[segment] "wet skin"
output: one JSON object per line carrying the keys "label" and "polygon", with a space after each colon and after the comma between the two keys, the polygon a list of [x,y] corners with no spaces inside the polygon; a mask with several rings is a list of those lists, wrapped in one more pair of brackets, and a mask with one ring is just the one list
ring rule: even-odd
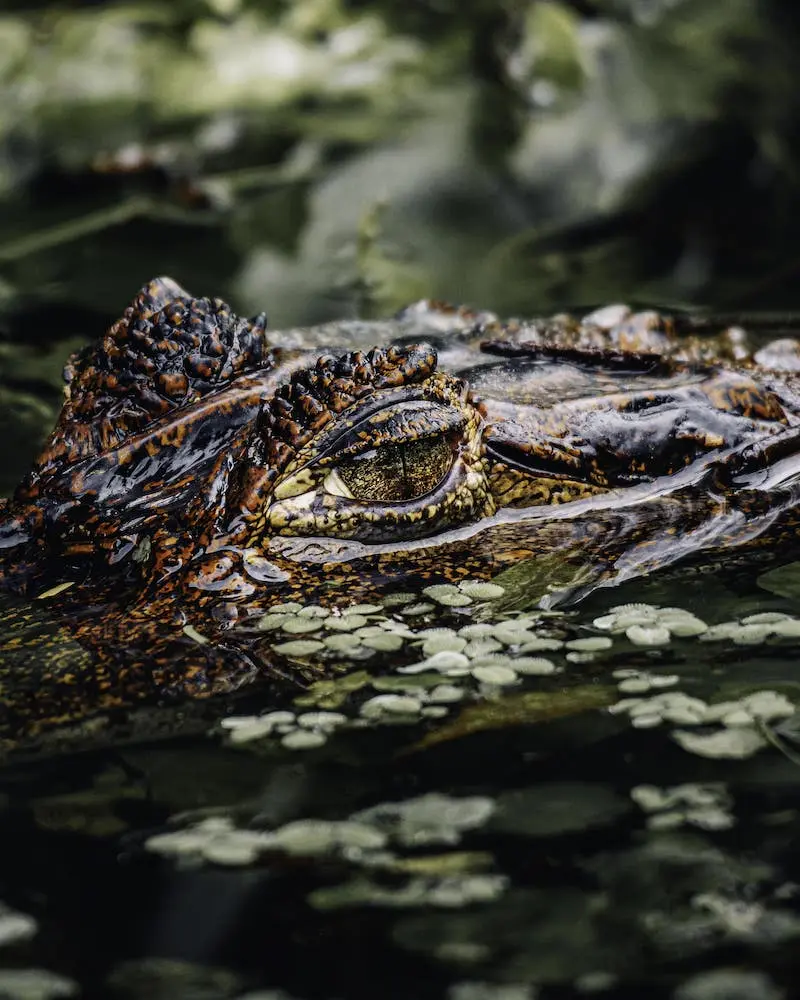
{"label": "wet skin", "polygon": [[220,300],[194,298],[167,278],[147,285],[102,340],[69,361],[64,411],[38,459],[10,501],[0,501],[0,588],[31,599],[71,583],[28,617],[14,604],[2,653],[0,701],[11,738],[142,701],[195,698],[239,689],[257,679],[302,680],[313,668],[276,656],[250,620],[280,600],[328,605],[374,599],[387,590],[462,579],[487,579],[523,560],[540,560],[544,599],[572,598],[691,556],[712,559],[733,547],[794,546],[800,442],[800,344],[781,339],[752,354],[745,331],[720,324],[711,334],[685,319],[612,307],[586,317],[500,324],[493,316],[422,302],[387,323],[340,323],[303,331],[267,331],[264,316],[241,320]]}

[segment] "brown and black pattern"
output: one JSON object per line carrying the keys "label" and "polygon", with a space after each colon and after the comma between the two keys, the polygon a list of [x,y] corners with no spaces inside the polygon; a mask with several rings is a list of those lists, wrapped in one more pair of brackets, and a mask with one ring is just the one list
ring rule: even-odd
{"label": "brown and black pattern", "polygon": [[[65,404],[53,433],[11,501],[0,501],[0,587],[15,595],[0,627],[0,736],[14,745],[61,726],[126,714],[134,705],[204,699],[264,681],[284,691],[315,676],[312,665],[276,657],[267,638],[246,627],[250,616],[278,601],[337,604],[373,599],[386,589],[492,576],[526,558],[557,568],[557,583],[574,578],[573,596],[698,553],[714,559],[727,547],[795,546],[800,472],[799,344],[784,338],[753,353],[744,324],[721,324],[611,307],[588,315],[502,323],[494,316],[426,301],[390,321],[266,334],[264,317],[240,320],[220,299],[194,298],[168,278],[147,285],[103,338],[69,361]],[[335,350],[338,330],[348,350]]]}
{"label": "brown and black pattern", "polygon": [[194,298],[169,278],[158,278],[143,288],[120,318],[99,341],[71,358],[65,369],[66,399],[55,433],[35,465],[31,478],[41,477],[60,464],[106,453],[158,418],[182,410],[227,386],[245,372],[271,369],[275,361],[265,334],[266,318],[263,314],[251,320],[239,319],[221,299]]}
{"label": "brown and black pattern", "polygon": [[321,356],[312,367],[296,371],[263,406],[257,418],[255,430],[262,443],[264,462],[274,479],[297,453],[338,416],[358,402],[383,390],[399,388],[422,383],[433,375],[437,362],[436,353],[429,348],[415,345],[409,348],[389,347],[386,351],[376,348],[366,352],[350,352],[339,357]]}

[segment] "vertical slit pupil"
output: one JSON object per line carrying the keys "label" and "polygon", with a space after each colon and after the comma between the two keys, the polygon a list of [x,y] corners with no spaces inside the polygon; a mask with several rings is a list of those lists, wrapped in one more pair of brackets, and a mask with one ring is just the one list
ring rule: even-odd
{"label": "vertical slit pupil", "polygon": [[453,460],[453,450],[445,437],[416,441],[400,445],[385,445],[343,463],[338,468],[339,475],[356,500],[364,502],[397,503],[416,499],[429,493],[439,485],[451,467]]}

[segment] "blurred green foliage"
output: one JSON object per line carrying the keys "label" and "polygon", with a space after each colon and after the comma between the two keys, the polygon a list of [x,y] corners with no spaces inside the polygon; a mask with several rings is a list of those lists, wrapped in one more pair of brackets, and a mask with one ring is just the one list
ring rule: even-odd
{"label": "blurred green foliage", "polygon": [[[508,313],[534,313],[624,299],[662,304],[794,308],[798,297],[793,222],[798,205],[797,75],[794,69],[799,17],[775,0],[487,0],[392,3],[337,0],[179,0],[170,2],[10,3],[0,18],[0,341],[66,354],[60,340],[95,337],[149,277],[167,272],[197,293],[223,295],[243,312],[267,311],[274,326],[391,312],[412,298],[434,295]],[[0,358],[4,421],[13,423],[13,392],[39,392],[49,412],[58,401],[41,386],[23,385]],[[5,489],[27,462],[27,440],[12,456]]]}

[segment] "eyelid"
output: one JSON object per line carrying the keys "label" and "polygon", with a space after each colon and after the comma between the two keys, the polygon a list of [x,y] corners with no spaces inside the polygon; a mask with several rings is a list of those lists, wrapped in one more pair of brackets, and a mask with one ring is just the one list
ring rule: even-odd
{"label": "eyelid", "polygon": [[410,401],[395,405],[373,414],[338,437],[316,461],[319,466],[334,465],[386,444],[401,445],[442,436],[460,433],[466,425],[466,418],[463,413],[451,407],[427,401]]}

